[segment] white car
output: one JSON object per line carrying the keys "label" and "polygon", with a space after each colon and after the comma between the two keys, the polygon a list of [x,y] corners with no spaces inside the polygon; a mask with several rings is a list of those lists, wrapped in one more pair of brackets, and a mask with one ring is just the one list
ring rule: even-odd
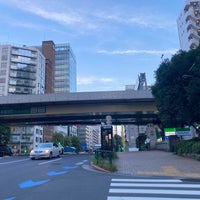
{"label": "white car", "polygon": [[35,148],[30,152],[30,158],[33,160],[37,158],[46,158],[59,157],[60,155],[60,149],[57,144],[52,142],[47,142],[49,143],[41,143]]}

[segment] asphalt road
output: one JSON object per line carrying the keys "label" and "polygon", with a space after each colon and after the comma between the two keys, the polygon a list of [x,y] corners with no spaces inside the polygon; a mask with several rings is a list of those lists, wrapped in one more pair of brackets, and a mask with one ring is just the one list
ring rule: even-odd
{"label": "asphalt road", "polygon": [[5,199],[9,200],[13,199],[20,200],[31,200],[35,199],[39,200],[48,199],[48,200],[71,199],[73,200],[78,199],[86,200],[89,196],[92,199],[106,199],[108,189],[110,182],[110,178],[100,173],[95,173],[92,171],[83,169],[83,166],[89,166],[89,164],[91,157],[90,155],[65,155],[61,157],[48,160],[49,159],[37,160],[31,160],[27,157],[18,157],[6,158],[0,159],[0,199]]}
{"label": "asphalt road", "polygon": [[119,200],[155,200],[159,198],[159,200],[176,200],[185,199],[189,200],[200,199],[200,182],[186,181],[175,179],[169,179],[162,177],[154,179],[155,178],[145,178],[126,175],[113,174],[100,172],[95,170],[90,167],[90,162],[93,155],[64,155],[59,158],[38,160],[31,160],[27,157],[20,157],[0,158],[0,200],[47,200]]}

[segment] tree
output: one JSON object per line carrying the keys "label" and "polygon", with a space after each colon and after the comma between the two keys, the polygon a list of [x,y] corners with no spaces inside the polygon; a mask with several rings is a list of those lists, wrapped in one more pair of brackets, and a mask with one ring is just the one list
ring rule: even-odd
{"label": "tree", "polygon": [[0,124],[0,144],[7,144],[9,142],[11,134],[10,127],[6,126],[7,125]]}
{"label": "tree", "polygon": [[122,137],[116,134],[114,136],[114,145],[115,151],[119,151],[119,146],[121,148],[123,146],[122,141]]}
{"label": "tree", "polygon": [[65,136],[64,139],[64,146],[71,146],[71,138],[69,136]]}
{"label": "tree", "polygon": [[196,49],[188,52],[182,51],[177,52],[171,59],[165,59],[160,65],[155,74],[156,81],[154,86],[152,86],[152,94],[154,95],[161,122],[165,127],[182,127],[186,125],[192,125],[196,128],[195,124],[200,123],[200,103],[199,99],[200,95],[200,46]]}
{"label": "tree", "polygon": [[76,148],[77,153],[81,150],[81,146],[79,137],[75,136],[72,136],[71,139],[71,145]]}
{"label": "tree", "polygon": [[61,143],[59,144],[64,145],[64,138],[63,134],[59,133],[55,133],[54,135],[53,133],[52,141],[56,143]]}

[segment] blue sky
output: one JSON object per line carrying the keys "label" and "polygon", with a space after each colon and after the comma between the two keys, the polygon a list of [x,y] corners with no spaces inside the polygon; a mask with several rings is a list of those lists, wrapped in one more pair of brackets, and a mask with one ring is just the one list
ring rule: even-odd
{"label": "blue sky", "polygon": [[154,76],[154,72],[158,68],[161,61],[161,55],[164,54],[164,58],[170,58],[174,53],[180,49],[176,20],[186,0],[0,0],[0,43],[8,43],[20,45],[40,45],[43,40],[53,40],[56,44],[65,43],[70,44],[76,57],[77,63],[77,91],[101,91],[124,90],[126,85],[131,85],[135,84],[139,73],[145,72],[148,85],[152,85],[155,81]]}

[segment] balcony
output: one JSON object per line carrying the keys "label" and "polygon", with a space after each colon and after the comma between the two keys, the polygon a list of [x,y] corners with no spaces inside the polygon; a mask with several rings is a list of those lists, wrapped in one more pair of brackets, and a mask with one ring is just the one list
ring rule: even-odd
{"label": "balcony", "polygon": [[31,72],[35,72],[35,74],[37,70],[34,68],[29,66],[25,66],[23,67],[15,65],[11,65],[10,68],[10,69],[18,71]]}
{"label": "balcony", "polygon": [[35,58],[36,60],[37,57],[36,52],[30,51],[28,50],[24,50],[24,51],[21,49],[14,49],[16,48],[12,49],[11,54],[15,56],[21,56],[29,58]]}
{"label": "balcony", "polygon": [[36,66],[37,64],[37,62],[32,60],[27,60],[19,58],[12,57],[11,60],[11,62],[24,64]]}
{"label": "balcony", "polygon": [[184,8],[184,10],[186,13],[189,9],[190,5],[188,4],[186,4]]}

